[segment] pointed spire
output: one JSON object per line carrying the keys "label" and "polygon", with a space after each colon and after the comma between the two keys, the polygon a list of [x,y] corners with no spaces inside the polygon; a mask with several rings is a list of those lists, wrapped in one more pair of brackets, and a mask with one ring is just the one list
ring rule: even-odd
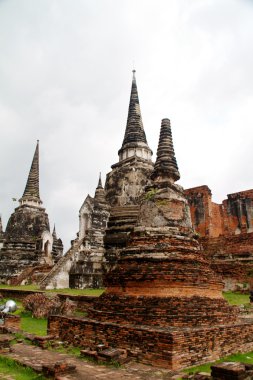
{"label": "pointed spire", "polygon": [[105,197],[105,192],[103,187],[102,185],[101,174],[100,172],[99,178],[98,185],[95,192],[94,199],[95,204],[105,203],[106,202]]}
{"label": "pointed spire", "polygon": [[3,234],[3,230],[2,221],[2,217],[0,214],[0,238]]}
{"label": "pointed spire", "polygon": [[102,183],[101,177],[101,173],[100,171],[99,178],[97,189],[103,188]]}
{"label": "pointed spire", "polygon": [[39,140],[37,140],[37,143],[33,159],[28,177],[25,189],[22,197],[20,200],[21,204],[27,203],[27,201],[34,201],[40,204],[42,203],[39,193]]}
{"label": "pointed spire", "polygon": [[[135,74],[136,70],[133,70],[133,74],[131,91],[130,98],[127,122],[124,138],[121,149],[119,151],[120,160],[127,158],[135,154],[136,155],[144,158],[151,159],[152,152],[148,146],[141,115],[139,100],[136,81]],[[142,148],[147,151],[145,155],[141,150],[137,151],[132,149],[134,148]],[[126,153],[124,156],[124,150]],[[132,151],[130,152],[130,148]]]}
{"label": "pointed spire", "polygon": [[136,70],[133,70],[132,86],[131,91],[127,123],[125,134],[123,142],[122,147],[126,144],[129,143],[141,141],[142,142],[147,143],[146,136],[143,128],[143,124],[141,114],[138,94],[136,81],[135,74]]}
{"label": "pointed spire", "polygon": [[157,152],[157,156],[153,172],[150,177],[154,180],[170,180],[174,182],[178,180],[180,176],[174,151],[171,128],[170,121],[168,118],[162,120],[159,141]]}
{"label": "pointed spire", "polygon": [[54,223],[53,234],[52,232],[53,239],[56,239],[57,241],[57,237],[55,225]]}

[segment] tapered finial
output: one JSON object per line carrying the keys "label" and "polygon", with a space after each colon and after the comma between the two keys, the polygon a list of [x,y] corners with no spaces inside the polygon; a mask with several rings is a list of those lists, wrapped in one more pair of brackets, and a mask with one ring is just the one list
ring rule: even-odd
{"label": "tapered finial", "polygon": [[160,132],[159,142],[157,152],[157,156],[153,172],[150,177],[154,180],[165,181],[169,180],[173,182],[177,181],[180,177],[180,176],[174,151],[172,136],[170,121],[168,118],[162,120]]}
{"label": "tapered finial", "polygon": [[54,226],[52,235],[54,239],[57,239],[56,228],[54,223]]}
{"label": "tapered finial", "polygon": [[37,140],[37,143],[33,159],[28,177],[25,189],[22,198],[21,197],[20,201],[30,200],[33,200],[39,203],[42,203],[40,199],[39,188],[39,140]]}
{"label": "tapered finial", "polygon": [[97,189],[99,188],[103,188],[102,183],[101,177],[101,173],[100,171],[99,178]]}

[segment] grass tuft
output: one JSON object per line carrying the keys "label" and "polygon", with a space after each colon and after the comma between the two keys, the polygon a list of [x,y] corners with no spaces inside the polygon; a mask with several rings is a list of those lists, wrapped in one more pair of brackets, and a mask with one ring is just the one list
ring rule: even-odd
{"label": "grass tuft", "polygon": [[230,305],[249,305],[250,303],[249,294],[244,294],[233,292],[227,291],[229,292],[223,292],[223,294],[224,298],[228,301]]}
{"label": "grass tuft", "polygon": [[202,372],[206,372],[210,373],[211,371],[211,367],[212,365],[227,361],[232,362],[241,362],[249,364],[253,364],[253,352],[249,352],[247,353],[239,353],[230,355],[226,357],[220,359],[214,362],[212,362],[197,366],[189,368],[184,370],[184,372],[191,374],[192,373]]}
{"label": "grass tuft", "polygon": [[12,359],[1,356],[0,355],[0,376],[2,375],[1,374],[8,375],[12,376],[15,380],[46,380],[46,379],[43,375],[39,374],[38,374],[30,368],[22,366],[13,360]]}

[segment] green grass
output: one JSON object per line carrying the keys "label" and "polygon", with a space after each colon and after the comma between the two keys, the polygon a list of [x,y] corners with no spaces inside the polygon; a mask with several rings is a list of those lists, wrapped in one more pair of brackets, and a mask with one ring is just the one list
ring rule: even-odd
{"label": "green grass", "polygon": [[[45,290],[45,292],[53,292],[61,294],[74,295],[84,295],[97,296],[101,295],[104,291],[104,289],[73,289],[67,288],[65,289],[55,289]],[[3,289],[18,290],[36,291],[40,291],[39,286],[37,285],[23,285],[15,286],[0,284],[0,293],[2,288]]]}
{"label": "green grass", "polygon": [[76,295],[81,295],[96,296],[100,296],[104,291],[104,289],[73,289],[67,288],[65,289],[56,289],[46,290],[46,292],[55,292],[59,294]]}
{"label": "green grass", "polygon": [[215,364],[227,361],[230,362],[242,362],[244,363],[253,364],[253,352],[247,352],[249,353],[241,354],[243,353],[233,354],[228,356],[214,362],[201,365],[189,368],[184,370],[184,372],[189,373],[206,372],[210,373],[211,371],[211,366]]}
{"label": "green grass", "polygon": [[250,305],[249,294],[244,294],[232,292],[223,292],[223,294],[224,298],[228,301],[230,305]]}
{"label": "green grass", "polygon": [[24,311],[20,314],[21,318],[21,329],[26,332],[37,335],[42,336],[48,335],[47,334],[47,319],[42,318],[38,319],[31,316],[31,312],[24,312]]}
{"label": "green grass", "polygon": [[32,285],[25,285],[13,286],[4,284],[0,284],[0,292],[2,287],[2,289],[22,290],[28,290],[35,291],[40,290],[38,285],[30,284]]}
{"label": "green grass", "polygon": [[12,376],[15,380],[45,380],[47,379],[43,376],[33,371],[32,369],[24,367],[20,365],[13,360],[2,356],[0,356],[0,377],[2,375],[1,374],[8,375]]}
{"label": "green grass", "polygon": [[18,315],[19,315],[21,319],[21,330],[36,335],[43,336],[47,335],[47,319],[43,318],[39,318],[39,319],[32,317],[32,313],[29,311],[25,311],[20,301],[15,301],[17,304],[18,308],[16,312],[13,314]]}

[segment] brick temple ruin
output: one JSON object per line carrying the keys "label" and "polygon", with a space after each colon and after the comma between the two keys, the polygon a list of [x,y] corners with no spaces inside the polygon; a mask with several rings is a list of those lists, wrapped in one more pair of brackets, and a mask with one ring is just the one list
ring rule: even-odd
{"label": "brick temple ruin", "polygon": [[101,350],[119,350],[129,357],[141,362],[169,368],[174,370],[217,359],[222,356],[240,351],[244,353],[253,349],[253,322],[248,319],[241,319],[237,308],[229,305],[222,296],[223,284],[221,277],[213,271],[198,240],[198,235],[192,225],[190,208],[184,189],[176,183],[180,177],[174,150],[170,123],[169,119],[162,119],[156,162],[153,166],[151,159],[152,153],[147,143],[141,119],[136,83],[134,76],[132,87],[127,125],[123,145],[119,152],[119,162],[112,166],[112,170],[107,176],[105,188],[105,198],[110,207],[110,213],[104,238],[105,258],[111,264],[104,281],[106,290],[93,304],[88,310],[87,318],[75,318],[60,316],[50,316],[49,321],[49,333],[58,336],[61,340],[83,348],[89,355],[94,355]]}
{"label": "brick temple ruin", "polygon": [[[100,178],[93,198],[88,194],[79,211],[79,228],[78,237],[74,240],[71,248],[44,279],[41,284],[41,288],[98,288],[103,286],[103,275],[117,260],[121,246],[125,244],[128,237],[136,223],[142,195],[145,187],[151,183],[150,176],[154,168],[152,160],[152,152],[148,145],[142,121],[135,75],[133,75],[128,115],[123,143],[119,151],[119,161],[111,166],[112,170],[107,175],[104,189]],[[189,202],[193,226],[198,234],[206,256],[211,262],[212,269],[221,275],[225,284],[225,289],[247,288],[249,280],[253,273],[253,190],[246,191],[228,195],[228,199],[219,205],[213,202],[210,190],[206,185],[185,190],[184,193]]]}
{"label": "brick temple ruin", "polygon": [[253,190],[243,191],[231,194],[221,204],[213,203],[210,189],[206,185],[185,190],[185,194],[189,202],[194,229],[199,233],[200,238],[199,240],[203,247],[206,256],[211,262],[212,269],[221,275],[225,284],[225,289],[230,289],[247,288],[249,280],[253,275]]}
{"label": "brick temple ruin", "polygon": [[23,195],[19,200],[19,205],[11,215],[4,232],[0,222],[0,283],[18,284],[35,283],[39,283],[46,273],[50,271],[53,266],[63,254],[63,247],[61,239],[57,238],[55,226],[51,234],[48,216],[45,210],[42,206],[39,190],[39,142],[37,143],[35,151],[27,181]]}

